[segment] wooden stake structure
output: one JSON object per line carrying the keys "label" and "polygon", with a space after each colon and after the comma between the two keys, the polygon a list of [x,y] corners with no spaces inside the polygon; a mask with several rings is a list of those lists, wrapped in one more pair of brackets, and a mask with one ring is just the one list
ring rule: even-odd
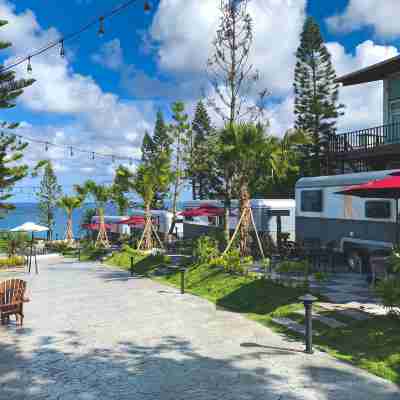
{"label": "wooden stake structure", "polygon": [[72,219],[71,215],[68,215],[67,226],[65,236],[65,240],[68,244],[72,244],[74,242],[72,224]]}
{"label": "wooden stake structure", "polygon": [[[137,250],[140,250],[147,233],[148,233],[149,229],[151,234],[152,232],[154,236],[158,242],[161,248],[164,249],[163,243],[162,242],[154,226],[151,218],[146,218],[145,226],[138,245]],[[152,247],[152,242],[150,245],[150,250]],[[145,249],[145,250],[149,250],[149,249]]]}
{"label": "wooden stake structure", "polygon": [[96,248],[100,245],[101,245],[107,248],[111,246],[110,245],[108,238],[107,231],[105,226],[104,211],[99,209],[99,231],[95,245]]}
{"label": "wooden stake structure", "polygon": [[236,224],[235,230],[226,248],[223,253],[224,256],[227,252],[228,252],[232,245],[237,235],[245,217],[250,214],[250,217],[251,223],[254,229],[257,240],[258,246],[263,259],[265,256],[262,246],[262,245],[255,222],[253,214],[251,207],[245,207],[242,213],[237,225]]}

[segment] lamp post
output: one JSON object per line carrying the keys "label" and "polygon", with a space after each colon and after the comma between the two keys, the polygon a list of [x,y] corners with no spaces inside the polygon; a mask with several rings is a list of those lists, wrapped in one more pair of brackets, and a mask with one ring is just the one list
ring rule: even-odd
{"label": "lamp post", "polygon": [[314,302],[318,299],[310,294],[307,294],[303,296],[298,299],[303,302],[305,309],[305,323],[306,333],[305,337],[306,341],[306,346],[305,353],[309,354],[313,354],[312,343],[312,306]]}
{"label": "lamp post", "polygon": [[182,267],[180,269],[180,278],[181,276],[180,285],[180,293],[183,294],[185,293],[185,269],[186,268]]}

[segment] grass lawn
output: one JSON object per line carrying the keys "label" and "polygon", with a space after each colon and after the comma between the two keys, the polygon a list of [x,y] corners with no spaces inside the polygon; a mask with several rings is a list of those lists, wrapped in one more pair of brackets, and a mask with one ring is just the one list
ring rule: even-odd
{"label": "grass lawn", "polygon": [[[186,291],[205,298],[219,306],[229,310],[245,314],[250,318],[290,337],[303,340],[301,336],[272,322],[272,317],[287,317],[300,323],[304,323],[304,316],[295,312],[304,308],[302,303],[297,298],[305,293],[305,289],[299,288],[288,288],[278,284],[252,276],[238,276],[227,274],[223,271],[206,265],[190,267],[186,274]],[[314,321],[313,325],[320,335],[314,337],[314,344],[320,349],[328,352],[336,358],[352,363],[377,375],[394,382],[400,385],[400,321],[387,317],[372,317],[365,321],[359,321],[341,315],[336,312],[326,312],[322,314],[346,323],[347,327],[332,329],[318,321]],[[168,262],[163,256],[141,256],[135,262],[135,270],[140,274],[149,275],[154,279],[170,285],[180,287],[180,276],[179,271],[166,276],[156,277],[150,275],[155,268]],[[126,253],[121,253],[108,260],[108,264],[128,268],[130,264],[130,255]]]}

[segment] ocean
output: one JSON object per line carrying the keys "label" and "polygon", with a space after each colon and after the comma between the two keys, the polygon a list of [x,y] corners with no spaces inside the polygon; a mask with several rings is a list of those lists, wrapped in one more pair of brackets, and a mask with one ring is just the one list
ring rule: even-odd
{"label": "ocean", "polygon": [[[24,203],[14,203],[16,209],[7,213],[4,217],[0,217],[0,230],[8,230],[23,224],[26,222],[32,222],[40,225],[40,221],[38,203]],[[53,239],[64,239],[67,220],[66,212],[62,209],[57,209],[55,215],[55,221],[53,229]],[[74,210],[73,217],[73,227],[74,237],[78,238],[82,232],[81,226],[83,217],[86,210],[91,208],[95,208],[94,204],[88,203],[79,209]],[[110,204],[106,206],[105,215],[118,215],[115,205]],[[35,237],[46,237],[46,233],[35,233]],[[181,209],[182,203],[178,202],[178,209]],[[165,205],[169,205],[168,200]],[[128,216],[130,213],[128,210]]]}
{"label": "ocean", "polygon": [[[16,209],[7,213],[4,217],[0,218],[0,230],[8,230],[27,222],[40,223],[38,203],[15,203]],[[62,239],[65,234],[67,219],[66,212],[62,209],[57,209],[55,215],[55,222],[53,230],[53,238]],[[94,204],[87,203],[82,208],[74,210],[73,217],[73,227],[74,237],[79,237],[82,231],[81,229],[82,219],[86,210],[90,208],[94,208]],[[117,215],[115,207],[109,204],[106,208],[106,215]],[[35,233],[35,237],[46,237],[46,233]]]}

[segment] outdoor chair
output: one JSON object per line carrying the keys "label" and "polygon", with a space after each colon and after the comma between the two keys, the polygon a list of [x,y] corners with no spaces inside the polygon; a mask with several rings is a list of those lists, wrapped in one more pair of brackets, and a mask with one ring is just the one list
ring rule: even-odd
{"label": "outdoor chair", "polygon": [[390,265],[389,262],[389,256],[387,252],[383,251],[377,251],[372,253],[369,259],[370,266],[371,270],[371,282],[374,286],[378,280],[382,279],[386,280],[388,278]]}
{"label": "outdoor chair", "polygon": [[19,319],[19,325],[22,326],[24,317],[23,310],[23,304],[29,301],[29,299],[25,298],[26,282],[22,280],[18,279],[10,279],[5,281],[0,284],[0,317],[2,325],[9,322],[10,315],[15,315],[16,317],[17,325]]}

